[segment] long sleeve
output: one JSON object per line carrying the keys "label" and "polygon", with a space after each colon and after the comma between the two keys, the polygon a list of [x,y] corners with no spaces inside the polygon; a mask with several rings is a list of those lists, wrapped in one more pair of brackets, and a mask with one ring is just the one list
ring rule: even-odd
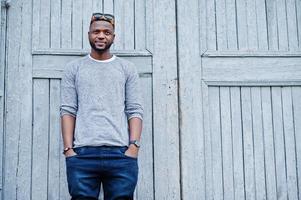
{"label": "long sleeve", "polygon": [[66,114],[69,115],[76,117],[78,105],[76,87],[76,81],[75,83],[76,77],[76,68],[75,66],[71,64],[67,64],[66,68],[63,75],[61,83],[61,98],[60,115],[61,117]]}
{"label": "long sleeve", "polygon": [[143,110],[141,92],[140,82],[138,73],[136,68],[135,65],[129,65],[128,76],[126,81],[125,94],[125,112],[127,116],[128,120],[134,117],[137,117],[143,120]]}

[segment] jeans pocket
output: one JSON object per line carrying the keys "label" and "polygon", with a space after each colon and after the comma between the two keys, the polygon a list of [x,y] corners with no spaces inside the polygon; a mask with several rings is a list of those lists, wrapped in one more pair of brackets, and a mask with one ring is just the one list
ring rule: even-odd
{"label": "jeans pocket", "polygon": [[120,147],[121,154],[122,152],[123,157],[132,159],[137,160],[137,157],[134,157],[126,155],[125,152],[127,151],[128,147],[122,147],[121,149]]}

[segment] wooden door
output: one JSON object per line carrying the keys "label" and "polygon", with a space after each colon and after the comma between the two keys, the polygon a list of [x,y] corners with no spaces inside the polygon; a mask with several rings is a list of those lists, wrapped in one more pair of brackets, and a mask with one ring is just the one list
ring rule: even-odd
{"label": "wooden door", "polygon": [[[90,48],[87,37],[89,22],[92,12],[96,11],[109,13],[113,13],[116,17],[116,41],[113,47],[114,53],[135,63],[140,74],[143,91],[145,114],[142,138],[142,146],[139,158],[139,180],[135,195],[136,199],[152,199],[156,197],[174,195],[179,187],[178,153],[173,151],[179,145],[175,142],[166,147],[162,139],[177,136],[177,118],[177,94],[167,99],[161,91],[169,88],[168,93],[176,93],[177,89],[174,77],[176,68],[169,72],[175,61],[175,51],[168,58],[160,57],[169,51],[159,48],[155,51],[153,19],[164,20],[161,31],[167,29],[165,37],[160,37],[156,42],[171,41],[166,49],[176,49],[175,32],[164,24],[170,24],[175,25],[175,17],[168,21],[161,17],[154,17],[154,7],[160,7],[158,3],[153,6],[153,1],[138,0],[39,0],[27,1],[17,0],[10,2],[10,7],[8,11],[7,42],[7,89],[5,127],[3,179],[3,199],[63,199],[69,199],[66,182],[65,167],[65,161],[62,153],[62,146],[59,111],[60,99],[60,80],[66,63],[88,53]],[[163,132],[173,126],[171,136]],[[165,178],[165,182],[154,183],[154,176],[158,180]],[[154,146],[160,151],[166,149],[166,154],[155,152]],[[166,114],[171,118],[167,119],[172,124],[166,124],[163,119],[167,120]],[[160,100],[153,108],[153,99]],[[160,70],[153,72],[154,65]],[[160,188],[155,194],[155,187]],[[153,113],[157,113],[157,117],[153,117]],[[172,160],[163,160],[167,157]],[[174,8],[169,11],[174,13]],[[160,131],[154,132],[155,128]],[[158,9],[155,13],[162,11]]]}
{"label": "wooden door", "polygon": [[301,109],[300,105],[301,89],[301,3],[297,0],[278,1],[270,0],[198,0],[186,2],[181,0],[178,3],[178,44],[180,89],[179,93],[181,113],[181,144],[182,193],[183,199],[223,199],[227,200],[240,199],[300,199],[301,163]]}

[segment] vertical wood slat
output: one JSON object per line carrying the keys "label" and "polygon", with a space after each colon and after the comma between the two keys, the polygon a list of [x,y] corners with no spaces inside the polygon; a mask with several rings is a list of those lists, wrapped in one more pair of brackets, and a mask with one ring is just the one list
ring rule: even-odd
{"label": "vertical wood slat", "polygon": [[213,199],[214,187],[213,178],[212,149],[211,129],[210,112],[210,104],[212,103],[209,99],[209,90],[208,86],[204,83],[202,89],[203,93],[203,101],[204,121],[204,130],[205,138],[204,136],[205,142],[205,178],[206,182],[205,183],[205,199]]}
{"label": "vertical wood slat", "polygon": [[268,42],[269,50],[278,50],[278,32],[277,11],[277,2],[274,0],[266,0],[267,23],[268,37]]}
{"label": "vertical wood slat", "polygon": [[119,1],[115,0],[114,2],[115,20],[116,24],[115,27],[115,31],[116,35],[114,43],[114,48],[117,50],[122,50],[125,38],[124,34],[124,27],[125,23],[124,21],[125,19],[123,9],[124,5],[124,1]]}
{"label": "vertical wood slat", "polygon": [[[286,10],[287,15],[288,31],[288,46],[290,51],[296,51],[298,48],[298,31],[297,22],[296,5],[296,0],[286,0],[287,9]],[[300,29],[299,31],[301,31]]]}
{"label": "vertical wood slat", "polygon": [[92,14],[92,0],[86,1],[82,0],[82,19],[83,17],[82,31],[81,29],[82,33],[83,49],[88,51],[90,48],[90,46],[88,36],[89,29],[90,25],[90,21]]}
{"label": "vertical wood slat", "polygon": [[72,5],[72,1],[70,0],[63,0],[61,1],[62,5],[61,24],[61,44],[62,48],[71,48],[72,43],[72,29],[71,24],[72,16],[71,9]]}
{"label": "vertical wood slat", "polygon": [[217,50],[223,51],[221,50],[227,50],[227,21],[226,6],[226,1],[224,0],[215,0],[216,4],[216,19],[215,24],[216,22],[217,46]]}
{"label": "vertical wood slat", "polygon": [[33,49],[37,49],[39,48],[40,34],[40,8],[41,0],[33,0],[32,16],[33,16],[32,18],[37,20],[35,20],[33,21],[32,28],[33,37],[32,41],[32,45]]}
{"label": "vertical wood slat", "polygon": [[83,31],[82,33],[83,27],[82,29],[83,23],[83,16],[82,12],[83,12],[82,4],[82,0],[72,0],[72,15],[71,13],[72,19],[71,23],[72,41],[72,48],[75,49],[82,49],[83,46],[82,41],[83,43],[82,37],[83,39]]}
{"label": "vertical wood slat", "polygon": [[[134,0],[128,0],[124,2],[124,4],[123,11],[122,11],[124,19],[123,30],[124,34],[123,49],[126,50],[133,50],[135,46],[135,37],[137,37],[137,35],[135,35],[135,31],[134,26],[135,22],[134,13]],[[141,31],[140,29],[139,31]],[[139,35],[138,36],[139,38]]]}
{"label": "vertical wood slat", "polygon": [[252,115],[251,117],[252,109],[251,104],[250,87],[242,87],[241,90],[242,112],[242,116],[243,136],[244,158],[245,180],[245,195],[246,200],[248,200],[255,199],[255,195],[254,164],[254,153],[253,138],[252,119]]}
{"label": "vertical wood slat", "polygon": [[277,5],[277,13],[278,31],[278,36],[279,50],[285,51],[288,50],[288,35],[287,24],[286,7],[286,0],[276,0]]}
{"label": "vertical wood slat", "polygon": [[49,102],[50,107],[49,112],[49,148],[48,153],[49,151],[48,178],[48,199],[59,199],[59,191],[60,183],[59,185],[60,171],[60,165],[59,160],[61,152],[59,151],[60,149],[60,122],[59,110],[60,102],[60,81],[56,79],[52,80],[50,80],[50,98]]}
{"label": "vertical wood slat", "polygon": [[[10,199],[30,199],[31,181],[31,160],[32,134],[32,68],[31,45],[32,39],[31,35],[32,9],[32,1],[11,1],[10,4],[9,12],[3,12],[2,14],[6,14],[7,20],[6,34],[9,39],[7,39],[6,44],[8,54],[6,54],[6,62],[5,107],[5,138],[3,146],[0,147],[4,149],[3,159],[5,159],[3,165],[3,185],[2,196],[3,200]],[[1,17],[1,26],[3,21],[3,15]]]}
{"label": "vertical wood slat", "polygon": [[40,20],[40,31],[39,36],[40,38],[39,43],[39,47],[43,49],[46,49],[50,47],[50,42],[51,44],[50,37],[51,36],[50,33],[51,29],[50,24],[50,17],[51,19],[50,13],[51,5],[51,1],[47,0],[41,0],[40,8],[39,13],[40,11],[40,18],[37,20]]}
{"label": "vertical wood slat", "polygon": [[247,11],[245,5],[247,0],[238,0],[236,1],[237,11],[237,23],[238,41],[238,46],[239,50],[246,50],[248,47],[248,37],[247,39],[248,34],[247,25],[247,14],[246,16]]}
{"label": "vertical wood slat", "polygon": [[301,48],[301,1],[296,0],[297,19],[297,23],[298,37],[298,46],[300,51]]}
{"label": "vertical wood slat", "polygon": [[236,20],[236,7],[235,0],[226,0],[226,9],[227,33],[227,39],[228,49],[233,50],[237,50],[238,46],[237,45],[237,37]]}
{"label": "vertical wood slat", "polygon": [[282,104],[281,89],[280,87],[272,87],[271,93],[272,97],[271,96],[272,100],[273,122],[273,130],[275,147],[275,164],[276,170],[275,168],[277,187],[277,197],[281,200],[285,200],[288,198],[287,187],[286,177],[285,150],[284,138],[283,127]]}
{"label": "vertical wood slat", "polygon": [[151,141],[153,137],[152,132],[153,134],[152,125],[152,115],[151,117],[152,109],[152,86],[151,77],[140,77],[141,85],[145,88],[142,92],[144,109],[144,116],[143,125],[142,138],[141,142],[143,147],[139,153],[139,171],[138,184],[136,188],[137,200],[154,199],[154,191],[153,184],[154,186],[153,173],[153,145]]}
{"label": "vertical wood slat", "polygon": [[298,199],[297,177],[296,166],[296,155],[295,148],[296,150],[294,125],[292,105],[292,96],[291,87],[283,87],[282,90],[282,99],[283,113],[284,135],[285,144],[286,162],[287,185],[288,187],[288,198],[291,199]]}
{"label": "vertical wood slat", "polygon": [[135,9],[134,12],[134,17],[135,17],[134,21],[135,25],[134,26],[135,36],[134,41],[135,39],[135,49],[140,50],[142,50],[146,48],[145,41],[146,43],[145,32],[146,34],[145,19],[145,13],[146,5],[145,0],[134,0]]}
{"label": "vertical wood slat", "polygon": [[233,155],[233,168],[234,172],[233,176],[234,179],[235,197],[234,199],[240,200],[238,199],[245,199],[244,180],[244,171],[243,150],[243,141],[242,122],[241,115],[242,117],[241,100],[240,95],[241,97],[240,88],[238,87],[231,87],[230,91],[231,95],[231,120],[232,131]]}
{"label": "vertical wood slat", "polygon": [[[103,7],[104,9],[104,13],[107,13],[115,15],[114,12],[114,0],[104,0],[103,3],[104,3]],[[114,42],[111,47],[112,51],[113,50],[115,49],[115,45],[114,43],[116,42]]]}
{"label": "vertical wood slat", "polygon": [[222,146],[220,114],[220,94],[219,87],[209,87],[209,92],[210,112],[210,128],[211,138],[212,160],[213,176],[212,174],[213,180],[213,195],[214,199],[223,199],[224,188],[223,183],[223,173],[222,152]]}
{"label": "vertical wood slat", "polygon": [[[32,200],[47,200],[48,182],[48,162],[49,154],[48,156],[49,134],[49,80],[45,79],[43,80],[34,80],[33,85],[34,96],[33,105],[33,132],[32,163]],[[42,114],[45,117],[41,117]]]}
{"label": "vertical wood slat", "polygon": [[92,6],[93,4],[92,9],[93,9],[92,12],[98,12],[102,13],[103,9],[102,0],[92,0]]}
{"label": "vertical wood slat", "polygon": [[256,10],[256,14],[257,28],[258,46],[258,50],[268,50],[268,40],[267,36],[268,36],[267,24],[266,1],[264,0],[255,0]]}
{"label": "vertical wood slat", "polygon": [[265,154],[265,159],[266,177],[266,181],[267,199],[277,199],[276,183],[275,164],[274,139],[273,135],[273,131],[272,110],[271,111],[272,105],[271,100],[270,87],[262,87],[261,92],[262,90],[262,103],[263,125],[264,136]]}
{"label": "vertical wood slat", "polygon": [[253,135],[254,139],[254,155],[255,179],[256,187],[255,185],[256,193],[256,199],[266,199],[266,195],[265,174],[265,167],[264,162],[265,158],[264,149],[263,125],[262,123],[263,119],[262,120],[261,98],[261,91],[260,87],[252,87],[251,89],[252,117]]}
{"label": "vertical wood slat", "polygon": [[220,97],[221,127],[222,155],[222,159],[223,165],[222,163],[223,171],[223,182],[224,190],[223,194],[225,199],[227,200],[234,199],[234,189],[233,168],[233,164],[232,137],[231,116],[231,110],[230,91],[229,87],[220,87]]}
{"label": "vertical wood slat", "polygon": [[175,28],[176,26],[176,6],[175,1],[171,0],[162,1],[158,0],[153,0],[153,21],[156,22],[153,26],[153,39],[155,51],[153,53],[153,86],[154,90],[153,97],[153,108],[154,122],[154,163],[155,194],[155,199],[168,199],[179,200],[181,199],[180,188],[180,168],[179,135],[178,86],[177,63],[177,40]]}
{"label": "vertical wood slat", "polygon": [[153,1],[146,1],[145,5],[146,5],[145,9],[146,9],[145,13],[146,17],[145,21],[146,25],[146,50],[147,50],[152,53],[153,51],[154,53],[154,40],[153,42],[154,34],[154,18]]}
{"label": "vertical wood slat", "polygon": [[299,199],[301,199],[301,156],[301,113],[301,105],[299,102],[301,98],[301,87],[299,86],[297,87],[292,87],[292,93],[293,103],[294,113],[293,111],[294,117],[294,127],[295,135],[296,153],[296,157],[297,161],[296,161],[297,172],[298,178],[297,176],[298,184],[298,188]]}
{"label": "vertical wood slat", "polygon": [[211,0],[206,2],[206,9],[207,13],[208,13],[206,17],[207,17],[207,25],[206,30],[207,28],[207,34],[206,34],[208,38],[206,47],[207,45],[208,50],[215,50],[217,49],[216,42],[217,38],[216,33],[216,17],[215,0]]}
{"label": "vertical wood slat", "polygon": [[[251,50],[256,50],[258,46],[258,42],[257,35],[258,31],[257,28],[257,24],[256,7],[255,0],[246,0],[247,19],[247,29],[248,49]],[[258,19],[261,20],[263,19]]]}
{"label": "vertical wood slat", "polygon": [[61,22],[60,13],[61,9],[60,4],[61,0],[51,0],[50,22],[51,23],[50,26],[51,26],[50,31],[50,42],[51,40],[50,48],[60,49],[60,35],[61,25],[60,27]]}

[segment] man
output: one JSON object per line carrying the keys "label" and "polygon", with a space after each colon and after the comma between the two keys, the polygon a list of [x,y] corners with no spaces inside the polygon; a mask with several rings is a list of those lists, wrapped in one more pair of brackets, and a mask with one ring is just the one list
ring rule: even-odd
{"label": "man", "polygon": [[140,93],[139,77],[136,69],[133,64],[110,53],[110,48],[114,41],[115,35],[114,31],[115,23],[113,15],[98,13],[93,13],[88,34],[91,47],[91,51],[89,55],[69,63],[66,67],[61,85],[61,105],[60,109],[62,129],[62,133],[64,144],[64,154],[66,158],[67,178],[69,192],[73,200],[91,200],[98,199],[101,183],[103,186],[105,200],[126,200],[133,199],[133,194],[137,183],[138,169],[137,159],[142,128],[143,111]]}

